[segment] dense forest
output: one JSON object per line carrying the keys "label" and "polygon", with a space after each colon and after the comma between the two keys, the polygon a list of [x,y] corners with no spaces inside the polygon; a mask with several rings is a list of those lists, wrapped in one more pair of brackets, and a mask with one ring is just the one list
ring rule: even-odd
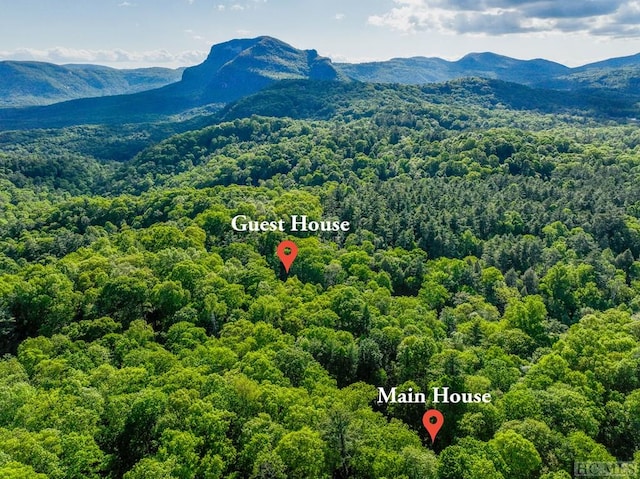
{"label": "dense forest", "polygon": [[[88,126],[0,133],[0,403],[0,477],[19,479],[383,478],[392,479],[570,479],[578,462],[629,462],[627,478],[640,478],[640,411],[640,134],[636,122],[612,119],[597,103],[577,109],[569,95],[555,112],[520,95],[496,96],[487,81],[472,80],[426,87],[286,82],[198,121],[199,128],[187,131],[185,125]],[[351,222],[349,233],[241,233],[231,229],[231,218],[239,214],[266,221],[298,215]],[[435,386],[492,395],[490,404],[378,404],[378,387],[429,393]],[[446,422],[433,443],[421,423],[423,412],[433,406],[442,412]],[[284,239],[294,240],[300,251],[288,275],[274,252]]]}

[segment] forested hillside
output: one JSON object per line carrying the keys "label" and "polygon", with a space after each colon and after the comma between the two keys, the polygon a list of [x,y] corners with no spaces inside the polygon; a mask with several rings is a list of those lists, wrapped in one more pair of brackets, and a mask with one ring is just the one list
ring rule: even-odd
{"label": "forested hillside", "polygon": [[[285,82],[207,118],[208,126],[167,137],[171,130],[117,129],[96,126],[0,134],[0,348],[0,478],[245,478],[568,479],[578,462],[629,462],[626,478],[637,478],[640,457],[640,131],[608,105],[588,106],[567,95],[562,112],[534,106],[534,98],[505,93],[504,83],[471,80],[430,87],[390,87],[343,83]],[[236,232],[230,226],[236,214],[267,221],[298,215],[351,222],[349,233]],[[435,387],[492,395],[490,404],[379,404],[378,387],[429,393]],[[274,252],[283,239],[295,240],[300,252],[287,275]],[[433,443],[420,421],[428,408],[440,409],[446,421]]]}
{"label": "forested hillside", "polygon": [[125,69],[121,70],[97,65],[57,65],[41,62],[15,61],[0,61],[0,107],[19,107],[49,104],[79,98],[132,93],[160,87],[180,80],[183,69],[151,68]]}

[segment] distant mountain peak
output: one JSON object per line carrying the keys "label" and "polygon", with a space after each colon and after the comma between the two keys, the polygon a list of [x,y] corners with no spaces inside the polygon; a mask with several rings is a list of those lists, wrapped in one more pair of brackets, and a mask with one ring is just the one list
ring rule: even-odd
{"label": "distant mountain peak", "polygon": [[300,50],[278,39],[268,36],[261,36],[250,39],[236,39],[213,46],[206,60],[199,65],[186,69],[183,75],[182,85],[199,91],[209,101],[230,101],[258,90],[277,80],[284,79],[304,79],[337,80],[339,76],[330,59],[319,56],[316,50]]}
{"label": "distant mountain peak", "polygon": [[533,65],[531,64],[545,65],[557,69],[569,69],[565,65],[548,60],[539,58],[527,60],[518,59],[503,55],[491,52],[473,52],[466,55],[456,62],[453,63],[464,66],[479,65],[485,68],[500,67],[511,67],[515,65]]}
{"label": "distant mountain peak", "polygon": [[208,56],[205,62],[214,59],[220,55],[225,53],[229,54],[236,55],[258,44],[262,44],[266,46],[271,45],[280,45],[289,46],[289,45],[275,38],[267,36],[260,36],[253,38],[244,38],[234,39],[224,42],[212,45]]}
{"label": "distant mountain peak", "polygon": [[267,52],[300,52],[303,50],[299,50],[287,43],[271,36],[259,36],[254,38],[248,38],[234,39],[221,43],[212,46],[208,56],[204,63],[190,68],[197,68],[204,64],[217,64],[226,59],[223,63],[239,55],[249,56]]}
{"label": "distant mountain peak", "polygon": [[483,61],[489,61],[498,59],[502,60],[506,59],[513,60],[512,58],[492,52],[470,52],[462,57],[458,62],[461,62],[466,60]]}

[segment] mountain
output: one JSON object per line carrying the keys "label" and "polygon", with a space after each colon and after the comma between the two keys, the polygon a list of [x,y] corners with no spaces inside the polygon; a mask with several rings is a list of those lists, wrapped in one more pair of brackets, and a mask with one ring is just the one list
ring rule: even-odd
{"label": "mountain", "polygon": [[183,69],[152,68],[126,69],[121,70],[97,65],[58,65],[41,62],[19,61],[1,61],[0,68],[0,107],[13,107],[42,105],[80,98],[134,93],[160,87],[180,80]]}
{"label": "mountain", "polygon": [[532,86],[548,78],[568,73],[571,69],[561,64],[541,59],[529,60],[520,60],[492,53],[471,53],[456,61],[449,61],[438,58],[415,57],[411,58],[395,58],[388,61],[353,64],[336,64],[337,68],[347,76],[355,80],[366,82],[417,84],[436,82],[442,82],[465,77],[480,77],[498,79]]}
{"label": "mountain", "polygon": [[347,63],[337,63],[336,68],[345,75],[355,80],[363,82],[384,83],[419,84],[447,81],[455,76],[450,72],[450,62],[439,58],[413,57],[411,58],[396,58],[386,61],[351,64]]}
{"label": "mountain", "polygon": [[542,80],[567,73],[571,69],[558,63],[542,59],[521,60],[491,53],[470,53],[454,63],[454,69],[458,74],[466,77],[473,76],[498,79],[504,81],[512,82],[530,86],[535,86]]}
{"label": "mountain", "polygon": [[[535,89],[535,98],[542,101],[539,109],[548,111],[551,104],[566,110],[570,105],[579,109],[617,118],[635,116],[635,105],[640,99],[640,54],[601,61],[573,68],[543,59],[521,60],[491,53],[471,53],[456,61],[449,61],[438,58],[415,57],[411,58],[395,58],[387,61],[356,64],[336,64],[337,69],[355,81],[382,83],[396,83],[415,85],[477,77],[515,83]],[[542,90],[563,92],[567,97],[542,92]]]}
{"label": "mountain", "polygon": [[640,54],[628,56],[613,58],[570,69],[567,74],[558,76],[539,83],[540,86],[569,90],[609,90],[624,93],[635,98],[640,90]]}
{"label": "mountain", "polygon": [[342,78],[328,58],[320,57],[315,50],[300,50],[274,38],[263,36],[258,38],[234,40],[213,46],[207,58],[202,64],[185,69],[180,81],[163,87],[134,94],[74,100],[43,107],[24,109],[0,109],[0,127],[8,128],[23,127],[54,127],[85,123],[119,123],[149,121],[212,104],[220,106],[255,92],[279,80],[286,79],[308,79],[334,81]]}
{"label": "mountain", "polygon": [[213,46],[207,59],[200,65],[186,69],[181,82],[173,90],[185,91],[198,96],[201,104],[217,102],[228,102],[255,92],[276,81],[286,79],[338,80],[339,75],[329,59],[319,56],[316,50],[299,50],[279,40],[266,36],[253,39],[234,40]]}
{"label": "mountain", "polygon": [[[0,129],[56,127],[79,124],[114,124],[152,122],[169,119],[182,119],[210,113],[282,81],[301,80],[331,82],[348,82],[418,84],[441,83],[468,78],[483,78],[507,83],[495,83],[480,89],[493,91],[493,97],[502,99],[497,103],[549,112],[575,110],[617,118],[635,116],[635,105],[640,99],[640,55],[613,59],[573,68],[543,59],[521,60],[491,53],[471,53],[456,61],[422,57],[392,59],[388,61],[357,64],[334,64],[313,50],[301,50],[272,37],[263,36],[251,39],[238,39],[214,45],[204,63],[184,69],[181,80],[161,87],[131,94],[78,99],[41,107],[0,109]],[[44,97],[48,94],[54,96],[63,90],[69,95],[81,95],[86,83],[102,95],[115,85],[104,80],[106,71],[112,75],[119,75],[103,67],[47,66],[47,81],[43,80],[43,67],[30,70],[29,64],[20,64],[21,69],[29,80],[5,82],[4,88],[19,91],[23,96]],[[298,89],[295,96],[271,95],[266,110],[289,111],[290,117],[317,107],[329,111],[330,106]],[[145,84],[145,71],[129,71],[125,84],[142,88]],[[478,95],[470,83],[463,82],[454,87],[457,97],[469,96],[476,102]],[[84,78],[80,87],[71,81],[63,83],[62,78]],[[523,95],[540,103],[536,106],[518,96]],[[242,109],[251,108],[251,103],[242,102]],[[5,101],[12,96],[5,92]],[[275,96],[283,103],[275,103]]]}
{"label": "mountain", "polygon": [[627,67],[640,67],[640,52],[638,54],[627,56],[608,59],[601,61],[592,63],[573,69],[575,71],[579,71],[599,69],[615,69]]}
{"label": "mountain", "polygon": [[613,92],[636,99],[640,80],[640,54],[610,59],[573,68],[543,59],[521,60],[486,52],[484,53],[471,53],[456,61],[449,61],[438,58],[415,57],[411,58],[395,58],[387,61],[352,64],[340,63],[336,65],[337,69],[346,76],[356,81],[382,83],[420,84],[439,82],[471,77],[479,77],[517,83],[531,87],[556,90],[592,92],[599,89],[609,90],[610,96]]}
{"label": "mountain", "polygon": [[600,68],[580,69],[572,70],[569,74],[544,80],[537,84],[538,87],[569,91],[580,91],[586,93],[607,91],[611,94],[628,97],[630,101],[637,102],[640,98],[638,92],[640,92],[640,66],[624,66],[626,67],[612,68],[604,67]]}

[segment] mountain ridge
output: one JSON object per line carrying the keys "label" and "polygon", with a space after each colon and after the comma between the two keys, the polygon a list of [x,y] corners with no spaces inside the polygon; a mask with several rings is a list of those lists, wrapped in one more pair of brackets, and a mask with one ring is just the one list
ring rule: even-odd
{"label": "mountain ridge", "polygon": [[13,107],[45,105],[80,98],[134,93],[160,87],[178,81],[181,77],[183,68],[172,69],[157,67],[130,69],[117,69],[100,65],[67,64],[63,65],[34,61],[8,61],[0,61],[0,107]]}
{"label": "mountain ridge", "polygon": [[[464,78],[484,78],[527,86],[536,90],[535,97],[544,97],[545,108],[554,100],[564,108],[565,102],[554,92],[559,90],[575,92],[571,99],[572,104],[586,105],[604,101],[619,105],[627,101],[634,103],[640,98],[636,92],[640,83],[640,54],[610,59],[574,68],[544,59],[521,60],[490,52],[474,52],[454,61],[433,57],[398,58],[385,61],[354,64],[334,63],[328,58],[320,56],[316,50],[300,50],[274,37],[261,36],[253,38],[235,39],[212,46],[207,57],[202,63],[184,69],[180,80],[160,87],[131,94],[76,99],[41,107],[0,109],[0,128],[60,127],[76,124],[149,122],[176,116],[191,116],[198,110],[214,111],[257,92],[281,80],[354,81],[369,83],[391,83],[412,85],[447,82]],[[90,66],[66,66],[66,70],[109,72],[108,67]],[[628,116],[628,108],[622,108],[619,116]]]}

